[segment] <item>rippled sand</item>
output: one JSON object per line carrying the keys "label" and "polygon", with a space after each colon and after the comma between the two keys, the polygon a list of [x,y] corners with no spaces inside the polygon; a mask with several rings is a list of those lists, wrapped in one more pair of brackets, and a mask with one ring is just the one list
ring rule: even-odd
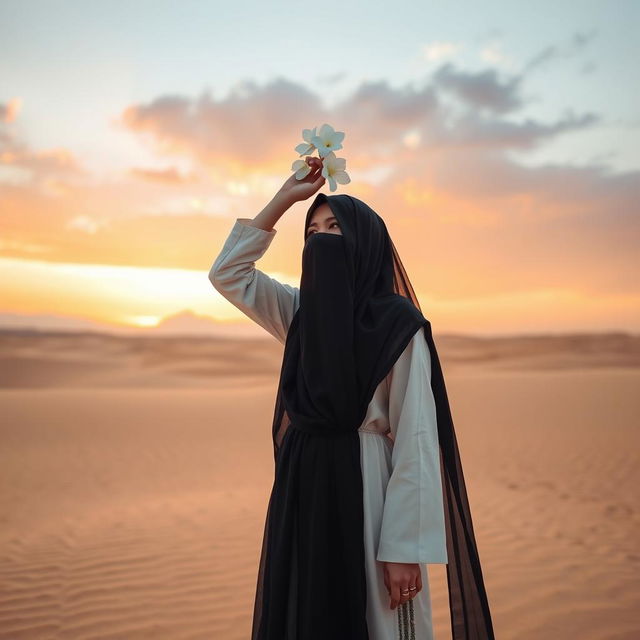
{"label": "rippled sand", "polygon": [[[93,335],[23,334],[7,332],[0,335],[0,638],[248,639],[259,549],[274,467],[269,430],[282,350],[274,340],[146,339]],[[640,638],[638,511],[638,442],[640,362],[637,338],[614,334],[485,340],[436,336],[445,369],[497,637],[503,640]],[[430,567],[437,638],[450,638],[444,566]]]}

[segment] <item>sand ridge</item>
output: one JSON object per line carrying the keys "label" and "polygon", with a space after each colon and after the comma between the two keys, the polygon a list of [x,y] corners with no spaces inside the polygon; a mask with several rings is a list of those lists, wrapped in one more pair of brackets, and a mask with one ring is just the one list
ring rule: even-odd
{"label": "sand ridge", "polygon": [[[0,391],[0,638],[141,639],[248,638],[259,550],[273,472],[273,457],[269,431],[282,347],[271,338],[251,342],[181,339],[139,342],[92,335],[6,336],[0,340],[3,387]],[[456,337],[442,340],[442,357],[474,518],[474,523],[498,638],[606,640],[640,638],[640,618],[637,607],[640,567],[638,492],[640,469],[638,450],[639,382],[636,338],[605,336],[598,351],[598,337],[569,339],[554,352],[552,337],[538,350],[530,339],[475,343]],[[436,638],[450,638],[444,566],[430,567]]]}

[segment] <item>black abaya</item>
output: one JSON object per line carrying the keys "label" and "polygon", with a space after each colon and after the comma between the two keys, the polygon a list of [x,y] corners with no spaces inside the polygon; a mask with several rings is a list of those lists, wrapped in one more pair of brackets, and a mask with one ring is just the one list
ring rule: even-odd
{"label": "black abaya", "polygon": [[306,214],[305,231],[315,208],[326,201],[338,220],[342,234],[312,233],[303,248],[299,308],[293,316],[286,339],[272,427],[276,473],[267,511],[255,601],[251,640],[369,640],[365,613],[367,600],[363,529],[363,492],[358,431],[376,388],[422,325],[432,358],[431,384],[436,402],[444,497],[448,558],[447,570],[453,639],[491,639],[493,632],[449,404],[429,321],[424,317],[382,218],[363,202],[348,195],[327,196],[319,193]]}

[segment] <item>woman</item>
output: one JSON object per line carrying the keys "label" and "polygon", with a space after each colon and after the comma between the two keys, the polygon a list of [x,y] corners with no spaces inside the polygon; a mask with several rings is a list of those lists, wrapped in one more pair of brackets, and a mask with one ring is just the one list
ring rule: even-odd
{"label": "woman", "polygon": [[220,293],[285,345],[272,428],[275,462],[275,476],[266,519],[254,611],[252,640],[352,640],[431,639],[433,634],[426,563],[447,563],[453,638],[493,638],[493,634],[444,384],[428,321],[424,318],[382,219],[362,201],[352,197],[318,195],[306,214],[300,288],[281,283],[255,268],[255,261],[263,255],[275,234],[274,224],[294,202],[311,197],[323,184],[321,159],[308,157],[312,172],[301,182],[291,176],[268,205],[253,220],[239,217],[209,273],[210,281]]}

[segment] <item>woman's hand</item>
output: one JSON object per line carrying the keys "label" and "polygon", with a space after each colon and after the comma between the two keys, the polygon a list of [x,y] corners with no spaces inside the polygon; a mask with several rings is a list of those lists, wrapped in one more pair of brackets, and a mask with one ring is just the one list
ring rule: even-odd
{"label": "woman's hand", "polygon": [[[422,589],[422,585],[420,565],[416,563],[405,563],[383,562],[384,576],[384,581],[390,596],[390,608],[394,609],[399,605],[415,597]],[[408,591],[410,587],[416,586],[415,590],[409,591],[408,595],[401,595]]]}
{"label": "woman's hand", "polygon": [[287,179],[276,195],[276,197],[288,201],[292,204],[295,202],[305,200],[316,193],[322,187],[326,181],[321,174],[323,166],[321,158],[311,156],[307,156],[305,160],[307,164],[312,168],[309,174],[300,180],[296,179],[295,172]]}

